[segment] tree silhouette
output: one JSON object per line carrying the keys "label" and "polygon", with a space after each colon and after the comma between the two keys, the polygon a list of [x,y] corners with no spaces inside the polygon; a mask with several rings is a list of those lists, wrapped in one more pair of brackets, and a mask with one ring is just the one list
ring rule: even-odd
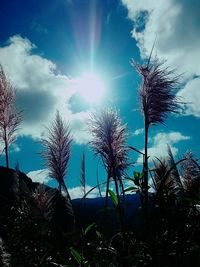
{"label": "tree silhouette", "polygon": [[16,92],[15,91],[7,78],[5,74],[2,66],[0,64],[0,138],[4,143],[4,147],[6,159],[6,167],[9,168],[9,161],[8,152],[10,144],[14,142],[16,138],[16,132],[22,120],[22,111],[18,111],[15,107]]}

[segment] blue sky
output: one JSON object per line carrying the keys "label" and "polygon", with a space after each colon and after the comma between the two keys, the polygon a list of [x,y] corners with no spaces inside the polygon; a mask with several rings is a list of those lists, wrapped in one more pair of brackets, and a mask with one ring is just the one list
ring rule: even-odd
{"label": "blue sky", "polygon": [[[200,150],[198,145],[200,125],[200,67],[197,59],[200,58],[200,4],[198,0],[187,1],[175,0],[164,1],[148,0],[59,0],[55,1],[49,0],[12,1],[6,0],[1,2],[0,19],[1,28],[0,35],[0,62],[13,85],[17,90],[17,105],[24,110],[24,120],[15,143],[10,149],[11,166],[15,167],[15,162],[19,161],[21,170],[37,180],[48,182],[53,185],[52,180],[48,181],[47,172],[38,154],[41,149],[39,141],[44,132],[44,126],[49,124],[58,108],[65,120],[70,122],[74,139],[68,174],[66,178],[66,183],[73,197],[78,196],[81,159],[82,151],[86,152],[86,180],[88,188],[96,184],[96,170],[98,161],[86,143],[91,139],[86,130],[86,122],[91,111],[95,109],[101,109],[105,107],[112,107],[118,109],[123,122],[127,124],[129,131],[128,144],[143,150],[143,120],[138,99],[138,91],[140,80],[137,74],[130,64],[131,57],[140,62],[148,57],[153,44],[155,42],[154,56],[167,60],[167,65],[177,69],[177,74],[182,73],[180,89],[178,93],[188,103],[184,107],[184,114],[170,117],[166,122],[166,126],[158,126],[150,128],[149,153],[151,158],[164,156],[166,152],[166,144],[170,145],[175,156],[178,160],[186,150],[192,150],[198,157]],[[90,103],[77,92],[74,82],[78,81],[83,74],[93,71],[97,73],[105,83],[105,91],[103,97],[95,103]],[[135,153],[129,153],[132,161],[141,161]],[[105,181],[105,174],[100,166],[99,176],[101,181]],[[0,156],[0,164],[5,165],[4,156]]]}

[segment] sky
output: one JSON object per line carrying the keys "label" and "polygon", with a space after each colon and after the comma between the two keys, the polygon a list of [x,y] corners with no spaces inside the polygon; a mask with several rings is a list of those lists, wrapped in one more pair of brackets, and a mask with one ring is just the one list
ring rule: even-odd
{"label": "sky", "polygon": [[[200,53],[200,2],[196,0],[170,0],[166,1],[146,0],[42,0],[2,0],[0,12],[0,63],[13,86],[17,91],[17,106],[23,110],[23,122],[18,132],[17,140],[10,148],[10,164],[13,169],[18,161],[20,169],[35,181],[43,182],[53,186],[58,186],[49,176],[44,162],[39,155],[41,148],[40,139],[45,136],[45,126],[49,125],[54,117],[57,109],[70,125],[73,137],[72,153],[66,178],[66,183],[72,198],[81,197],[80,180],[79,182],[82,153],[86,155],[86,190],[97,184],[96,174],[98,169],[100,181],[105,181],[106,176],[101,163],[88,145],[91,137],[87,130],[87,121],[92,111],[109,107],[117,109],[124,124],[128,127],[128,144],[142,151],[144,147],[143,119],[138,94],[140,83],[140,78],[129,62],[132,58],[138,62],[145,62],[154,44],[153,56],[166,61],[166,65],[175,70],[175,74],[181,74],[179,89],[177,93],[184,100],[183,111],[180,115],[170,115],[164,125],[150,127],[149,154],[152,158],[166,156],[167,144],[171,146],[174,157],[179,160],[187,150],[193,151],[198,158],[200,154],[199,140],[200,120],[200,67],[199,63]],[[141,159],[135,152],[130,152],[130,161],[136,164],[128,170],[131,175],[135,169],[141,170]],[[5,166],[5,158],[3,153],[0,158],[0,164]],[[95,190],[91,196],[95,196]]]}

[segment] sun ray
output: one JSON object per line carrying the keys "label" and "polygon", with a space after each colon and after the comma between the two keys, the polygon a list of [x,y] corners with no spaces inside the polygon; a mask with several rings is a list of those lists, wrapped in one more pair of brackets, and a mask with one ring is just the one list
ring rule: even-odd
{"label": "sun ray", "polygon": [[90,20],[89,24],[90,30],[89,28],[90,36],[90,53],[90,68],[93,72],[94,69],[95,57],[95,52],[98,46],[100,38],[101,28],[101,9],[96,5],[99,4],[95,1],[91,1],[90,10]]}

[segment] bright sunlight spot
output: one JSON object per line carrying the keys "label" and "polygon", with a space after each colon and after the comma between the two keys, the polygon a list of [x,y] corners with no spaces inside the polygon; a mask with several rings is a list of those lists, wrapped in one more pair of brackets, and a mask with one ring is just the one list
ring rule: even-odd
{"label": "bright sunlight spot", "polygon": [[90,103],[95,103],[100,102],[105,92],[105,86],[103,80],[99,77],[97,73],[91,72],[87,72],[80,76],[77,80],[77,84],[78,88],[77,89],[80,94],[84,99],[86,101]]}

